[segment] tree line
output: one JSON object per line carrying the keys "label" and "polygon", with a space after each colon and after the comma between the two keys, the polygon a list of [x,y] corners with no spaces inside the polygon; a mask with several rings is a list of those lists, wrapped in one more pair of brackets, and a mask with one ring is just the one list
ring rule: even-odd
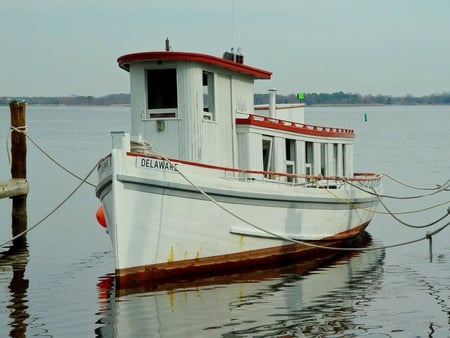
{"label": "tree line", "polygon": [[[350,93],[345,93],[341,91],[333,93],[304,93],[302,101],[308,105],[405,105],[422,105],[445,104],[450,104],[450,92],[435,94],[424,96],[415,96],[409,95],[398,97],[387,95],[365,95]],[[49,97],[19,97],[30,105],[74,105],[91,106],[114,105],[128,105],[130,102],[130,94],[113,94],[101,97],[85,96]],[[299,103],[298,94],[282,95],[277,94],[277,103]],[[255,104],[267,104],[269,101],[269,94],[254,94],[254,100]],[[0,105],[8,105],[12,98],[6,97],[0,97]]]}
{"label": "tree line", "polygon": [[[112,94],[105,96],[100,97],[88,96],[76,96],[76,95],[65,97],[20,97],[19,99],[26,101],[28,105],[69,105],[92,106],[119,105],[128,105],[130,102],[130,94]],[[16,98],[0,97],[0,105],[8,105],[10,100]]]}
{"label": "tree line", "polygon": [[[304,99],[301,101],[309,105],[394,105],[418,105],[441,104],[450,104],[450,92],[417,97],[417,96],[408,95],[400,97],[398,97],[387,95],[365,95],[341,92],[329,93],[304,93],[303,95]],[[296,94],[291,94],[286,96],[281,95],[277,95],[277,103],[294,103],[299,102]],[[255,104],[264,104],[269,102],[269,94],[255,94]]]}

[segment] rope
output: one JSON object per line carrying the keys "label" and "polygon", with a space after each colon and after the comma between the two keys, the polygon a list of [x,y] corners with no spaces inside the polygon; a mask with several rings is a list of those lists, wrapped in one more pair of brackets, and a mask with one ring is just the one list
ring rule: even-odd
{"label": "rope", "polygon": [[6,151],[8,158],[8,162],[10,165],[11,167],[11,158],[9,144],[9,134],[11,134],[13,130],[19,133],[23,133],[26,135],[27,128],[26,124],[25,126],[16,127],[10,126],[10,130],[6,138],[6,144],[5,142],[6,147]]}
{"label": "rope", "polygon": [[232,216],[250,226],[274,237],[283,240],[288,241],[295,244],[299,244],[320,249],[324,249],[338,251],[361,251],[382,250],[407,245],[431,238],[431,236],[441,231],[448,226],[450,222],[431,233],[428,232],[425,236],[417,239],[395,244],[384,246],[371,247],[367,248],[349,247],[334,247],[321,245],[294,239],[277,234],[254,224],[241,217],[219,203],[215,200],[200,187],[193,182],[186,176],[166,157],[154,151],[155,155],[168,162],[172,168],[177,172],[190,184],[211,202]]}
{"label": "rope", "polygon": [[[19,127],[15,127],[11,126],[10,128],[10,132],[15,131],[19,133],[23,133],[36,147],[39,150],[49,159],[59,167],[69,174],[78,179],[79,180],[83,180],[83,178],[70,171],[70,170],[66,168],[50,155],[31,138],[27,133],[27,127],[25,126]],[[11,166],[11,160],[10,156],[8,138],[6,144],[9,163]],[[93,187],[97,186],[96,185],[87,181],[85,183]]]}
{"label": "rope", "polygon": [[408,227],[413,228],[424,228],[429,227],[439,222],[445,218],[450,215],[450,206],[447,210],[447,213],[441,217],[434,221],[430,223],[423,225],[413,225],[405,222],[395,216],[395,214],[390,211],[385,204],[381,199],[382,198],[378,198],[378,199],[380,203],[391,216],[400,223]]}
{"label": "rope", "polygon": [[[382,174],[387,177],[397,183],[399,183],[399,184],[412,189],[421,190],[433,190],[440,189],[443,185],[444,187],[449,186],[450,180],[450,178],[445,184],[441,185],[437,184],[435,188],[419,187],[413,186],[400,181],[400,180],[388,174],[384,173]],[[448,191],[448,188],[444,189]]]}
{"label": "rope", "polygon": [[379,197],[383,198],[400,199],[406,200],[407,199],[416,199],[434,195],[445,190],[446,192],[450,185],[450,180],[449,180],[442,186],[440,186],[432,192],[427,194],[418,195],[412,196],[394,196],[390,195],[378,194],[375,192],[364,189],[363,188],[356,185],[349,180],[344,177],[339,178],[339,179],[360,190],[369,194]]}
{"label": "rope", "polygon": [[[396,197],[380,194],[379,194],[371,187],[372,191],[364,189],[361,187],[352,183],[344,178],[341,179],[345,182],[354,187],[362,191],[377,197],[379,201],[383,206],[386,212],[374,210],[370,210],[366,208],[361,209],[367,210],[376,214],[389,214],[400,223],[413,228],[422,228],[430,226],[437,223],[443,219],[448,216],[448,213],[441,218],[429,224],[421,226],[416,226],[405,223],[394,215],[410,214],[417,213],[429,210],[450,203],[450,200],[446,201],[424,208],[415,210],[400,212],[393,212],[387,208],[387,207],[381,200],[381,198],[386,197],[401,199],[409,199],[423,197],[435,194],[442,191],[447,191],[447,187],[450,183],[450,179],[442,186],[438,185],[438,186],[433,193],[420,196],[410,197]],[[348,201],[348,205],[349,204],[356,208],[361,208],[359,206]],[[329,190],[326,190],[338,199],[343,200]]]}
{"label": "rope", "polygon": [[45,216],[39,221],[31,227],[20,233],[8,240],[2,243],[0,243],[0,247],[2,247],[26,234],[35,228],[42,223],[58,210],[61,207],[73,196],[86,181],[96,168],[97,163],[81,181],[71,193],[65,198],[52,210]]}
{"label": "rope", "polygon": [[[341,197],[336,194],[330,189],[326,189],[327,192],[341,202],[351,206],[356,209],[364,210],[376,214],[392,215],[394,218],[398,220],[394,215],[412,214],[426,211],[446,204],[450,203],[450,200],[440,203],[424,208],[415,210],[399,212],[394,212],[390,210],[384,205],[386,211],[379,211],[375,209],[366,208],[354,203],[347,199]],[[382,195],[376,193],[372,187],[373,191],[372,195],[376,195],[380,202],[381,202],[380,198]],[[362,191],[366,192],[366,190],[359,187],[359,186],[351,184],[353,186],[361,190]],[[326,185],[322,185],[317,181],[318,186],[321,187],[326,188]],[[439,219],[436,223],[440,221],[441,219]],[[346,181],[343,181],[344,185]],[[448,216],[446,215],[442,219]]]}

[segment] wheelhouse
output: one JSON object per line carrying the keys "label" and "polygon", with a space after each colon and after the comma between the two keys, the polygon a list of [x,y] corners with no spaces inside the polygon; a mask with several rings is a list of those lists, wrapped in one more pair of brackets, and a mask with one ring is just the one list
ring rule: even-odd
{"label": "wheelhouse", "polygon": [[[276,105],[276,90],[270,90],[270,101],[268,105],[254,106],[254,80],[271,78],[271,72],[244,65],[242,55],[238,58],[227,52],[223,58],[194,53],[169,51],[147,52],[124,55],[118,59],[119,66],[130,72],[131,92],[131,137],[134,142],[150,141],[155,151],[168,157],[205,164],[245,170],[252,173],[247,178],[277,179],[290,183],[304,183],[307,178],[295,175],[338,176],[353,177],[353,130],[308,125],[304,123],[304,104]],[[275,173],[284,173],[288,175],[280,176]]]}

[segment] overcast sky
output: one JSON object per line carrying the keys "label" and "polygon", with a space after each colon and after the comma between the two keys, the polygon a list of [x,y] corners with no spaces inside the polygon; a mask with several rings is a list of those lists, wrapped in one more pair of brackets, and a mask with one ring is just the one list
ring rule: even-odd
{"label": "overcast sky", "polygon": [[0,0],[0,96],[20,97],[31,96],[103,95],[129,92],[128,73],[118,68],[116,61],[118,56],[139,51],[163,50],[165,38],[169,37],[173,50],[190,51],[221,56],[224,51],[239,47],[243,50],[246,64],[274,72],[271,80],[259,80],[256,91],[262,93],[271,87],[276,87],[281,95],[299,92],[330,92],[340,91],[364,94],[382,94],[398,96],[410,94],[419,96],[450,91],[450,0],[282,0],[274,1],[250,0]]}

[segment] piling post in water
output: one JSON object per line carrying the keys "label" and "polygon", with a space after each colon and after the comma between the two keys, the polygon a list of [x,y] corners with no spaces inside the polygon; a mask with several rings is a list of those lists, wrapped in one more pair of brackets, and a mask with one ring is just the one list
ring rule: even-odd
{"label": "piling post in water", "polygon": [[[26,102],[21,100],[12,100],[9,104],[10,108],[11,128],[11,175],[12,179],[26,179],[26,155],[27,151],[25,130],[26,132]],[[22,194],[12,197],[12,233],[13,237],[27,230],[27,208],[26,204],[27,200],[27,194]],[[22,236],[14,241],[12,246],[17,249],[23,249],[26,245],[26,236]]]}

